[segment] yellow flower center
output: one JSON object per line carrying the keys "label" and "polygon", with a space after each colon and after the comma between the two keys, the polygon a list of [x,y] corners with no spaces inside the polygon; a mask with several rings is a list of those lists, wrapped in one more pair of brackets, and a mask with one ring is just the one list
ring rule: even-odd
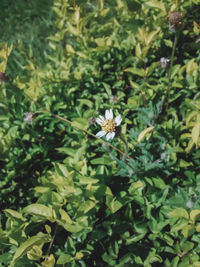
{"label": "yellow flower center", "polygon": [[105,132],[110,133],[114,132],[116,127],[116,124],[114,120],[104,120],[102,123],[102,128]]}

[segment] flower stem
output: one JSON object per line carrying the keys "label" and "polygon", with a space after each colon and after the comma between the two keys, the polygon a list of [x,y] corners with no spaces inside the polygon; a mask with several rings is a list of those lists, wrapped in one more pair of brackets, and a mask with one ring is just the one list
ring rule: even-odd
{"label": "flower stem", "polygon": [[66,123],[71,125],[71,127],[73,127],[77,128],[82,131],[95,138],[101,141],[101,143],[105,143],[109,146],[113,148],[113,149],[117,151],[124,156],[124,154],[126,158],[127,157],[131,159],[131,157],[127,156],[127,153],[122,151],[114,146],[110,143],[101,139],[100,139],[95,135],[87,130],[78,125],[73,122],[58,115],[56,115],[48,111],[37,111],[33,114],[39,114],[46,113],[53,117],[63,121],[66,122]]}
{"label": "flower stem", "polygon": [[169,69],[168,72],[168,84],[166,92],[164,97],[163,102],[162,108],[160,114],[164,112],[164,111],[168,109],[169,101],[170,92],[171,88],[171,77],[173,65],[175,53],[177,43],[179,34],[179,32],[176,32],[175,35],[173,45],[172,52],[171,56]]}
{"label": "flower stem", "polygon": [[128,145],[124,137],[120,134],[120,138],[124,145],[125,149],[124,156],[123,154],[122,161],[125,161],[127,156],[128,156]]}

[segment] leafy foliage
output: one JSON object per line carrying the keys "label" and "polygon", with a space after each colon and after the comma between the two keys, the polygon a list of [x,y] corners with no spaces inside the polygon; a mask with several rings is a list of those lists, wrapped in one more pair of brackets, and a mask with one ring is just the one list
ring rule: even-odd
{"label": "leafy foliage", "polygon": [[[24,266],[115,266],[120,267],[131,266],[200,267],[200,225],[200,179],[199,170],[200,162],[199,63],[200,59],[199,38],[200,31],[198,0],[163,1],[113,0],[105,1],[101,0],[91,1],[74,0],[30,1],[23,0],[13,2],[3,0],[0,4],[1,23],[0,56],[0,190],[0,195],[2,211],[0,215],[0,265],[13,267]],[[121,128],[117,130],[115,139],[110,142],[105,142],[93,137],[98,130],[95,120],[99,115],[104,114],[106,109],[112,109],[114,113],[121,114],[123,119]],[[182,13],[183,21],[178,25],[169,25],[168,18],[174,11]],[[165,68],[160,65],[160,57],[170,58]]]}

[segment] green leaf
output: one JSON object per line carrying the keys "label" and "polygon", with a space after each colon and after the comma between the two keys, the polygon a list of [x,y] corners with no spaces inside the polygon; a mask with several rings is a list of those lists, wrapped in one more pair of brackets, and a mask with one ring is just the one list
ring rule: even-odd
{"label": "green leaf", "polygon": [[153,0],[151,1],[146,2],[146,6],[147,5],[150,7],[152,7],[160,9],[165,12],[166,12],[165,6],[164,3],[160,2],[162,1]]}
{"label": "green leaf", "polygon": [[200,123],[198,123],[193,127],[192,132],[192,139],[196,146],[198,147],[200,132]]}
{"label": "green leaf", "polygon": [[70,224],[74,223],[73,222],[70,217],[67,213],[67,212],[62,209],[59,210],[61,216],[61,220],[63,220],[67,223]]}
{"label": "green leaf", "polygon": [[14,210],[10,209],[5,209],[4,211],[7,216],[10,217],[10,216],[17,219],[24,221],[26,220],[22,215],[22,214]]}
{"label": "green leaf", "polygon": [[42,204],[31,204],[29,205],[23,209],[23,212],[33,215],[41,216],[46,218],[47,219],[54,218],[53,213],[53,212],[52,208],[46,206]]}
{"label": "green leaf", "polygon": [[60,255],[56,263],[56,264],[61,265],[63,265],[72,261],[73,261],[73,257],[71,255],[67,254],[63,254],[61,255]]}
{"label": "green leaf", "polygon": [[63,164],[57,163],[53,165],[55,166],[55,168],[59,175],[66,177],[68,176],[68,172],[66,168]]}
{"label": "green leaf", "polygon": [[177,208],[175,209],[169,213],[169,215],[170,217],[181,218],[189,219],[189,217],[188,213],[185,209],[181,208]]}
{"label": "green leaf", "polygon": [[185,254],[189,251],[193,249],[194,245],[195,244],[189,241],[187,241],[185,242],[181,245],[181,249]]}
{"label": "green leaf", "polygon": [[28,252],[33,246],[38,245],[44,244],[51,241],[49,240],[51,240],[49,236],[50,235],[44,234],[40,232],[35,236],[30,237],[30,238],[20,245],[20,246],[16,251],[13,257],[12,263],[14,263],[20,258]]}
{"label": "green leaf", "polygon": [[42,251],[40,247],[35,245],[34,245],[31,250],[28,251],[27,254],[28,259],[32,260],[36,260],[36,261],[40,260],[40,259],[42,256]]}
{"label": "green leaf", "polygon": [[79,206],[78,211],[80,213],[86,214],[87,212],[95,207],[96,203],[95,201],[87,200],[85,201]]}
{"label": "green leaf", "polygon": [[54,267],[55,265],[55,259],[53,255],[53,254],[48,255],[50,256],[45,257],[45,261],[42,262],[42,267]]}
{"label": "green leaf", "polygon": [[94,178],[83,176],[82,175],[79,182],[81,182],[79,183],[84,185],[89,184],[95,184],[99,182],[99,180]]}
{"label": "green leaf", "polygon": [[197,210],[192,210],[190,213],[190,218],[192,221],[192,223],[195,223],[195,221],[200,219],[200,210],[196,209]]}
{"label": "green leaf", "polygon": [[99,165],[110,165],[111,163],[112,162],[110,157],[106,155],[105,156],[97,158],[95,158],[90,161],[91,163],[92,164],[97,165],[101,164]]}
{"label": "green leaf", "polygon": [[138,138],[138,142],[142,142],[140,141],[150,132],[156,127],[152,126],[150,127],[149,127],[145,129],[139,134]]}
{"label": "green leaf", "polygon": [[125,69],[124,72],[129,72],[135,75],[137,75],[141,77],[144,77],[145,76],[145,72],[144,69],[140,69],[132,67]]}

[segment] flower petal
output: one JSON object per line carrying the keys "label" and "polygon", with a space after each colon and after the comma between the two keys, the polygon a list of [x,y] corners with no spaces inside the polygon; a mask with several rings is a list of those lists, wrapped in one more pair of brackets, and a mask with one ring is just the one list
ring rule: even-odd
{"label": "flower petal", "polygon": [[99,118],[97,118],[96,121],[101,127],[103,121],[104,120],[102,120]]}
{"label": "flower petal", "polygon": [[122,121],[122,119],[120,115],[119,115],[115,118],[115,122],[118,127],[121,123]]}
{"label": "flower petal", "polygon": [[112,120],[113,118],[113,112],[111,108],[110,110],[106,110],[105,114],[105,118],[108,120]]}
{"label": "flower petal", "polygon": [[108,133],[106,136],[106,140],[109,140],[114,138],[115,134],[115,132],[110,132],[112,133]]}
{"label": "flower petal", "polygon": [[104,118],[101,114],[99,117],[101,120],[104,120]]}
{"label": "flower petal", "polygon": [[115,135],[115,132],[110,133],[112,134],[111,139],[113,139]]}
{"label": "flower petal", "polygon": [[95,135],[100,138],[105,135],[106,135],[106,132],[104,131],[100,131]]}

